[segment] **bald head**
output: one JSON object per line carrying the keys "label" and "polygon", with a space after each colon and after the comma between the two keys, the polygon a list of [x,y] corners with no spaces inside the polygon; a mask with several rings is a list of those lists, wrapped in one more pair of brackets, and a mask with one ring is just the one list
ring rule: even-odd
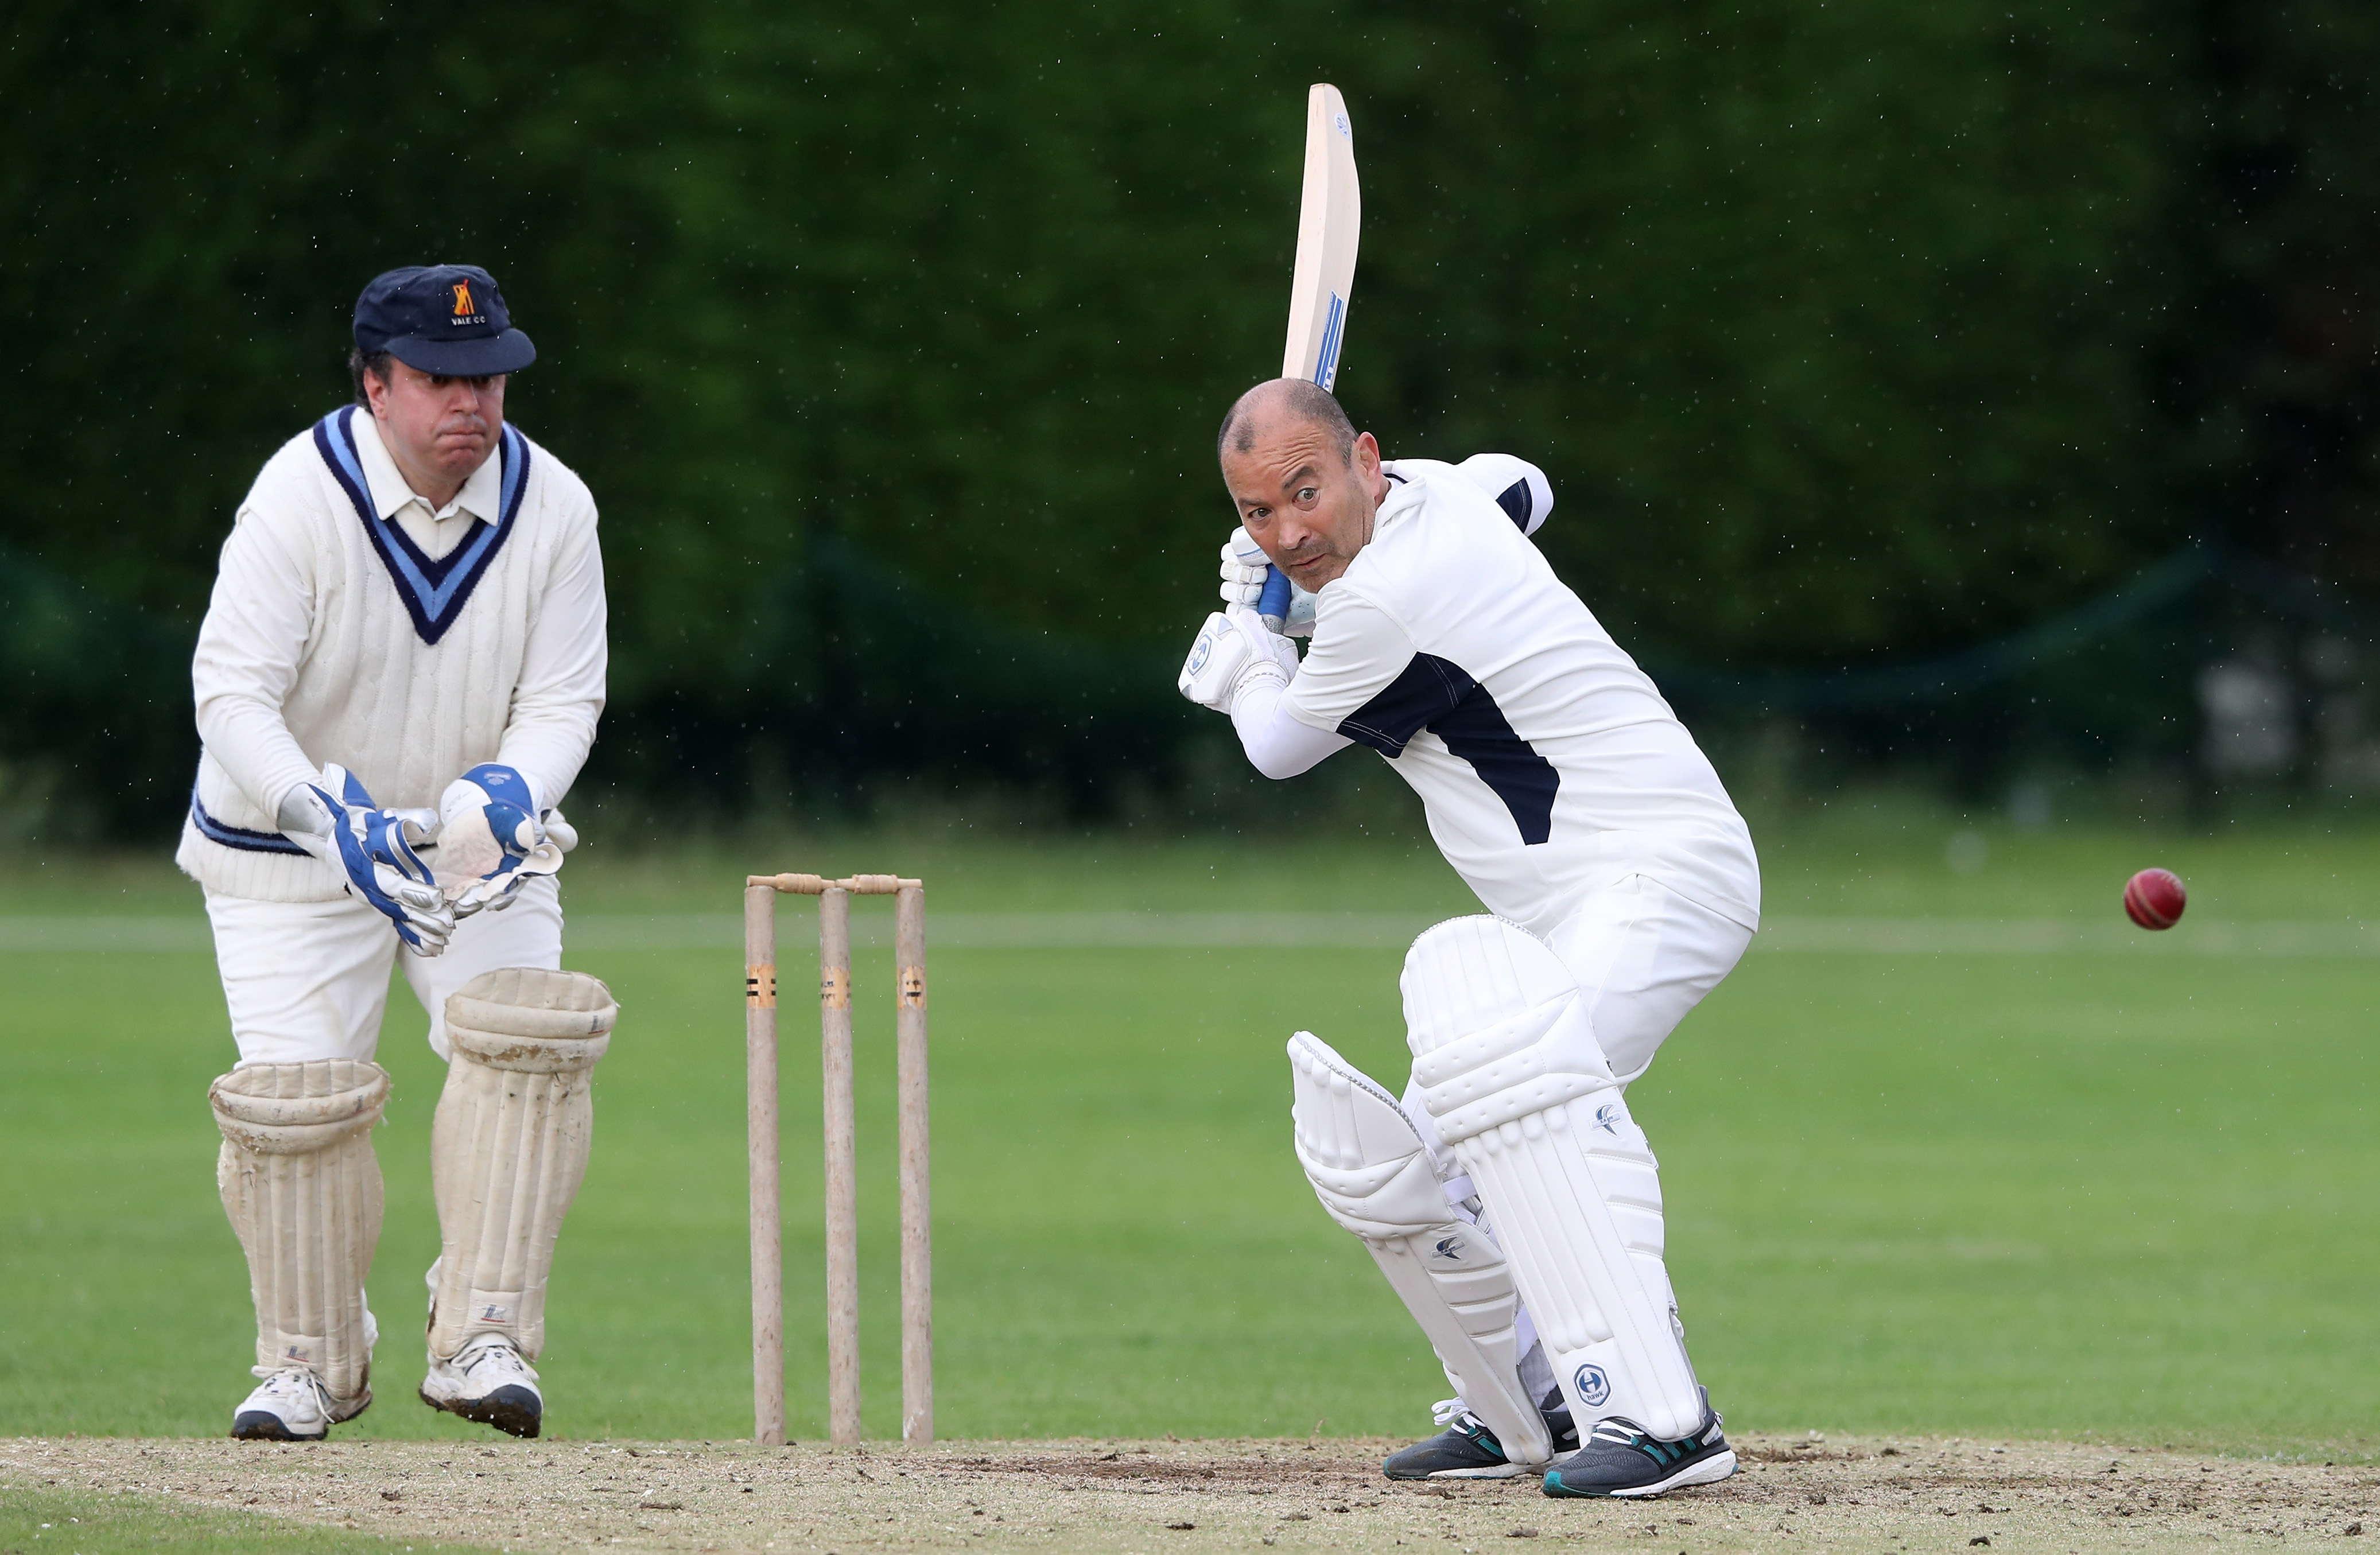
{"label": "bald head", "polygon": [[1342,461],[1348,457],[1358,433],[1334,395],[1304,379],[1283,378],[1259,383],[1235,401],[1219,429],[1217,450],[1220,458],[1228,453],[1247,454],[1256,448],[1258,439],[1284,424],[1321,429]]}
{"label": "bald head", "polygon": [[1219,428],[1217,458],[1246,534],[1300,587],[1315,593],[1342,574],[1371,537],[1374,516],[1388,490],[1377,443],[1369,433],[1358,433],[1332,395],[1307,381],[1283,378],[1258,384],[1239,397]]}

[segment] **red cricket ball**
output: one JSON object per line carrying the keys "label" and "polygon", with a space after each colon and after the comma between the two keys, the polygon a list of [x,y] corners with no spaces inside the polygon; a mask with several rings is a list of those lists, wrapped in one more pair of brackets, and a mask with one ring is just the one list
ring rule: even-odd
{"label": "red cricket ball", "polygon": [[2186,903],[2186,891],[2180,878],[2167,869],[2152,868],[2136,873],[2128,882],[2122,898],[2125,910],[2134,923],[2146,929],[2160,930],[2171,928],[2182,916]]}

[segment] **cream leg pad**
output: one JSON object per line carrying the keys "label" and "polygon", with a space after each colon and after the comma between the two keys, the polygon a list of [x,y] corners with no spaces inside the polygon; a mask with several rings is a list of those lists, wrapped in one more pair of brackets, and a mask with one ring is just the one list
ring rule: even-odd
{"label": "cream leg pad", "polygon": [[1511,1461],[1531,1466],[1547,1464],[1553,1455],[1543,1418],[1519,1382],[1515,1287],[1506,1259],[1484,1232],[1454,1213],[1416,1130],[1393,1098],[1314,1035],[1300,1031],[1287,1045],[1293,1074],[1293,1148],[1324,1208],[1340,1225],[1359,1236],[1430,1342],[1462,1401],[1492,1430]]}
{"label": "cream leg pad", "polygon": [[586,1171],[591,1136],[590,1070],[607,1049],[618,1009],[604,984],[589,976],[556,970],[509,968],[481,974],[448,999],[443,1016],[454,1056],[433,1123],[432,1168],[443,1244],[429,1331],[431,1355],[448,1360],[475,1334],[502,1333],[531,1361],[541,1352],[545,1290],[558,1232]]}
{"label": "cream leg pad", "polygon": [[382,1222],[382,1184],[369,1132],[382,1116],[390,1087],[387,1072],[368,1061],[334,1060],[244,1065],[212,1082],[209,1098],[224,1140],[217,1167],[220,1197],[248,1257],[258,1324],[257,1364],[261,1371],[302,1366],[315,1372],[331,1397],[334,1419],[346,1419],[369,1403],[370,1346],[364,1287]]}
{"label": "cream leg pad", "polygon": [[1664,1257],[1658,1168],[1594,1035],[1591,1002],[1550,948],[1512,923],[1477,916],[1442,923],[1420,936],[1409,953],[1402,980],[1416,1081],[1439,1136],[1474,1180],[1582,1433],[1595,1420],[1621,1414],[1660,1439],[1681,1439],[1703,1424],[1701,1398],[1675,1322]]}

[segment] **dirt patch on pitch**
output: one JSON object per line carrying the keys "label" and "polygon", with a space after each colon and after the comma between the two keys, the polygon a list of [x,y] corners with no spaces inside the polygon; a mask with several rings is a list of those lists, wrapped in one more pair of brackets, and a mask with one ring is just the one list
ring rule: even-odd
{"label": "dirt patch on pitch", "polygon": [[1714,1552],[1834,1547],[1877,1551],[2077,1551],[2202,1549],[2208,1545],[2380,1537],[2380,1470],[2369,1465],[2264,1462],[2083,1445],[1909,1439],[1829,1441],[1751,1437],[1737,1442],[1744,1467],[1730,1481],[1651,1502],[1552,1501],[1530,1480],[1391,1485],[1377,1473],[1387,1441],[945,1443],[927,1450],[588,1442],[360,1442],[295,1446],[210,1440],[60,1439],[0,1441],[0,1483],[50,1483],[105,1494],[130,1493],[380,1534],[392,1541],[468,1540],[516,1550],[860,1551],[935,1549],[1158,1551],[1514,1549],[1506,1540],[1544,1539],[1590,1550]]}

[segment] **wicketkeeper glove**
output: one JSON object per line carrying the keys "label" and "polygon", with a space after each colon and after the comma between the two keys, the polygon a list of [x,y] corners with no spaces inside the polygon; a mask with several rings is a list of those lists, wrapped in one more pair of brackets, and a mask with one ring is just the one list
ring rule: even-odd
{"label": "wicketkeeper glove", "polygon": [[577,837],[553,811],[552,827],[542,819],[528,784],[517,770],[497,763],[483,763],[467,771],[443,791],[439,808],[438,877],[458,919],[483,909],[503,910],[528,879],[559,870],[565,847]]}
{"label": "wicketkeeper glove", "polygon": [[1268,631],[1252,608],[1239,606],[1210,615],[1203,626],[1177,679],[1177,687],[1188,699],[1228,715],[1245,690],[1261,682],[1285,686],[1294,677],[1299,662],[1295,647],[1289,639]]}
{"label": "wicketkeeper glove", "polygon": [[319,782],[298,784],[284,798],[277,818],[289,839],[339,872],[345,890],[389,917],[401,940],[426,957],[442,953],[454,928],[455,916],[417,849],[436,824],[436,816],[429,810],[378,808],[359,780],[334,762],[323,766]]}

